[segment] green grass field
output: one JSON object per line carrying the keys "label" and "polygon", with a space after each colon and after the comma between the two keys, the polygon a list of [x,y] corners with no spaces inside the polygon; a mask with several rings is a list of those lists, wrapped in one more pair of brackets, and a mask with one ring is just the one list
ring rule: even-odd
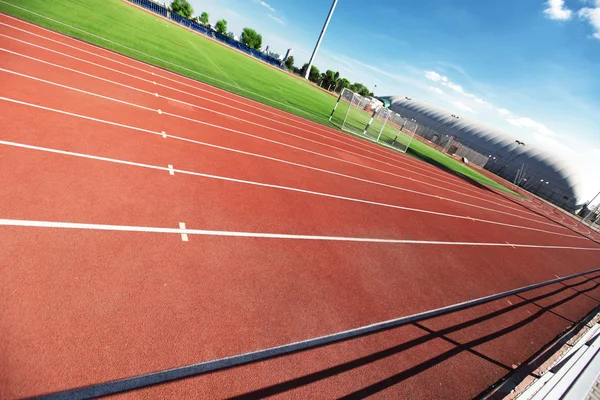
{"label": "green grass field", "polygon": [[[295,114],[329,126],[328,118],[337,98],[295,77],[264,64],[254,59],[134,7],[120,0],[62,0],[58,1],[38,0],[0,0],[0,11],[51,29],[190,77]],[[414,139],[408,153],[477,182],[511,193],[512,191],[457,161]],[[382,137],[387,142],[398,133],[390,127],[384,130]],[[363,116],[352,116],[361,120]]]}

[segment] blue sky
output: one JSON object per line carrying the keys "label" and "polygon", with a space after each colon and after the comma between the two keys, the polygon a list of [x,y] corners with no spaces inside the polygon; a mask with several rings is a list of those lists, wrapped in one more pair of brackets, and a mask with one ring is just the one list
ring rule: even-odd
{"label": "blue sky", "polygon": [[[568,161],[579,173],[585,196],[590,197],[600,189],[600,179],[596,178],[600,169],[600,0],[378,0],[339,0],[338,4],[315,63],[321,71],[332,69],[351,80],[364,83],[379,95],[407,95],[497,128],[538,148],[555,152]],[[203,11],[209,12],[212,24],[221,18],[227,19],[229,29],[238,35],[245,26],[254,28],[263,35],[263,45],[281,53],[291,46],[297,66],[307,62],[330,6],[331,0],[190,0],[197,14]]]}

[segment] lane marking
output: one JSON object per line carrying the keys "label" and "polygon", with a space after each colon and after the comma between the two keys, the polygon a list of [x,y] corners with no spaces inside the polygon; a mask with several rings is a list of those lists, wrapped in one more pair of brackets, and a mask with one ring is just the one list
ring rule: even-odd
{"label": "lane marking", "polygon": [[162,138],[165,139],[167,138],[167,135],[165,131],[162,131],[161,134]]}
{"label": "lane marking", "polygon": [[[185,242],[188,242],[188,234],[186,233],[181,233],[181,240]],[[186,231],[186,228],[185,223],[181,222],[179,222],[179,229],[183,231]]]}
{"label": "lane marking", "polygon": [[168,167],[169,173],[170,175],[174,175],[174,170],[173,165],[169,164],[168,163]]}
{"label": "lane marking", "polygon": [[514,249],[516,247],[508,242],[505,243],[509,245]]}
{"label": "lane marking", "polygon": [[[488,220],[471,218],[459,215],[445,213],[428,210],[419,209],[366,200],[313,191],[297,188],[244,180],[233,178],[183,170],[173,170],[180,173],[194,176],[198,176],[206,178],[226,181],[289,191],[348,201],[365,204],[392,208],[400,210],[415,212],[459,219],[471,219],[479,222],[508,227],[534,231],[555,235],[585,240],[588,239],[579,235],[571,235],[529,227]],[[92,155],[36,146],[8,141],[0,140],[0,145],[4,145],[21,148],[77,157],[139,167],[164,171],[170,170],[164,167],[153,165]]]}
{"label": "lane marking", "polygon": [[[586,229],[586,233],[591,233],[590,231]],[[57,42],[63,44],[64,46],[65,44],[61,42]],[[579,231],[581,231],[581,229],[576,229]],[[188,79],[186,78],[184,77],[184,79]],[[10,4],[11,3],[6,3],[8,4]],[[154,75],[153,71],[152,74]],[[27,24],[30,25],[32,24]],[[9,26],[11,25],[6,25]],[[19,28],[14,28],[17,29]],[[47,39],[50,40],[52,39]],[[82,49],[77,49],[80,50]],[[125,58],[127,57],[122,57]],[[127,59],[129,60],[128,57]],[[116,60],[111,60],[114,61]],[[7,2],[3,2],[5,3]],[[32,32],[31,34],[33,34]],[[37,34],[36,36],[38,36]],[[135,61],[134,59],[133,61]],[[585,229],[584,227],[583,229]],[[61,36],[62,38],[62,35]]]}
{"label": "lane marking", "polygon": [[[420,173],[409,168],[403,167],[393,164],[356,153],[321,142],[295,135],[288,132],[279,130],[279,129],[264,125],[225,113],[222,113],[212,109],[184,102],[180,100],[170,98],[170,100],[181,102],[188,105],[201,109],[226,116],[230,118],[240,120],[244,122],[279,132],[283,134],[288,135],[325,146],[364,158],[385,164],[386,165],[416,174],[432,180],[437,181],[460,188],[462,189],[479,195],[478,199],[482,196],[493,198],[480,191],[471,189],[464,186],[433,177],[429,174]],[[1,34],[0,35],[35,47],[38,47],[47,51],[52,52],[93,65],[130,77],[147,82],[149,81],[135,75],[133,75],[98,64],[50,49],[31,43],[5,35]],[[247,111],[219,102],[171,87],[159,84],[161,86],[182,93],[229,107],[243,112],[247,114],[249,113]],[[426,184],[446,190],[450,190],[454,193],[467,195],[461,192],[456,192],[448,188],[441,187],[421,181],[418,181]],[[390,172],[381,170],[376,168],[370,168],[380,172],[400,177],[404,177],[401,175],[397,175]],[[81,73],[98,79],[105,80],[104,78],[99,77],[81,72]],[[412,163],[401,163],[405,166],[415,167]],[[22,56],[43,62],[45,62],[23,54]],[[9,50],[7,51],[17,55],[22,55],[20,54]],[[368,167],[358,163],[353,163],[366,168]],[[107,80],[112,83],[120,85],[120,83]],[[502,201],[507,204],[513,204],[510,202],[506,201]],[[338,161],[347,162],[346,160],[338,159]],[[60,65],[53,64],[54,66],[61,67]],[[81,71],[71,70],[75,72],[79,72]],[[494,197],[495,201],[499,198]],[[145,92],[139,88],[138,90]],[[261,117],[259,114],[255,116]],[[329,139],[327,136],[323,136],[324,137]],[[433,170],[426,170],[430,172]],[[151,82],[155,84],[157,82]],[[458,180],[452,179],[452,180],[456,181]]]}
{"label": "lane marking", "polygon": [[[357,139],[350,135],[346,135],[332,128],[328,128],[307,119],[267,105],[252,99],[233,94],[227,91],[170,71],[161,69],[153,65],[143,63],[135,59],[101,48],[93,48],[94,52],[99,49],[113,56],[117,56],[130,62],[152,68],[176,77],[201,85],[201,87],[189,84],[164,76],[157,75],[165,79],[219,97],[280,117],[325,133],[329,135],[333,134],[337,137],[346,141],[356,143],[361,146],[351,146],[370,153],[379,155],[393,161],[403,162],[407,159],[396,152],[373,151],[380,148],[366,145],[364,141]],[[114,59],[97,54],[72,45],[7,24],[0,22],[1,24],[26,33],[88,54],[146,73],[155,75],[155,73]],[[10,16],[4,15],[6,17],[49,33],[64,39],[73,39],[67,36]],[[414,160],[419,162],[419,166],[412,163],[405,163],[424,171],[438,171],[428,163],[418,160]],[[314,132],[290,124],[286,124],[310,133]],[[460,182],[456,177],[448,175],[453,181]],[[324,135],[318,135],[332,140],[336,140]],[[281,121],[268,119],[275,122],[285,124]],[[76,44],[82,44],[78,40]],[[44,18],[52,19],[44,16]]]}
{"label": "lane marking", "polygon": [[317,241],[350,242],[426,245],[455,246],[490,247],[505,247],[512,246],[520,248],[551,249],[560,249],[590,251],[600,251],[600,247],[595,248],[585,247],[563,246],[528,244],[512,244],[488,242],[470,242],[400,239],[357,237],[293,234],[254,232],[192,229],[121,225],[80,223],[48,221],[10,219],[0,219],[0,226],[75,229],[90,230],[113,231],[180,234],[229,237],[279,239]]}
{"label": "lane marking", "polygon": [[158,93],[154,93],[155,97],[159,98],[157,97],[159,97]]}
{"label": "lane marking", "polygon": [[[431,195],[385,184],[335,172],[294,163],[288,161],[275,159],[265,156],[222,147],[175,136],[169,135],[171,137],[178,139],[208,146],[255,156],[262,158],[266,158],[281,162],[299,166],[309,169],[313,169],[318,171],[378,185],[395,189],[438,198],[440,196]],[[94,121],[113,125],[153,134],[158,134],[157,132],[148,130],[143,128],[139,128],[85,116],[60,110],[50,108],[3,97],[0,96],[0,100],[3,100],[32,107],[37,108]],[[449,199],[447,200],[476,208],[481,208],[493,212],[510,215],[514,217],[550,226],[567,230],[567,228],[556,224],[532,219],[521,216],[509,214],[501,211],[480,206],[473,205],[455,200]]]}
{"label": "lane marking", "polygon": [[[387,173],[400,178],[407,179],[404,176],[390,173],[335,157],[312,151],[299,147],[287,144],[270,139],[244,132],[175,114],[164,112],[164,114],[176,118],[229,131],[238,134],[251,137],[309,153],[374,170],[381,172]],[[366,182],[430,197],[491,211],[529,220],[548,225],[555,226],[556,224],[515,215],[511,213],[498,210],[436,195],[413,190],[366,179],[356,178]],[[10,70],[0,68],[0,71],[2,71],[63,88],[127,105],[145,110],[152,110],[151,108],[94,93],[38,78]],[[474,196],[420,181],[417,181],[423,184],[434,187],[438,189],[447,190],[455,194],[462,195],[484,201],[529,215],[535,215],[527,211],[497,203]],[[163,114],[161,109],[157,109],[158,114]],[[31,103],[22,102],[28,105]]]}
{"label": "lane marking", "polygon": [[[393,189],[407,192],[428,197],[436,198],[443,201],[447,201],[492,212],[503,214],[541,224],[552,226],[558,228],[567,229],[557,224],[538,220],[494,209],[436,195],[392,185],[386,184],[382,182],[374,181],[353,176],[307,166],[300,164],[293,163],[293,164],[307,168],[313,169],[348,178]],[[122,100],[114,99],[104,96],[69,87],[64,85],[43,80],[42,78],[31,77],[1,68],[0,71],[11,73],[24,77],[76,91],[85,93],[90,95],[128,105],[148,111],[154,111],[153,109],[127,102]],[[124,127],[129,127],[129,126],[95,118],[38,105],[0,96],[0,100],[7,101],[63,114],[106,123],[113,124]],[[163,113],[166,115],[188,120],[202,124],[212,126],[212,124],[169,113]],[[221,127],[222,130],[226,130],[248,136],[257,137],[253,135],[233,130],[229,128]],[[143,128],[137,128],[137,130],[153,133],[157,132],[147,130]],[[291,145],[282,144],[282,145],[302,150]],[[304,151],[312,153],[311,151],[305,150]],[[160,114],[162,110],[158,110]],[[266,139],[261,140],[272,141]]]}
{"label": "lane marking", "polygon": [[[479,193],[481,197],[481,195],[485,195],[485,197],[489,197],[483,193],[479,192],[475,190],[471,190],[463,185],[459,185],[453,184],[447,181],[448,180],[443,180],[435,178],[430,175],[422,174],[412,170],[408,169],[410,171],[414,173],[428,178],[434,180],[438,181],[455,186],[460,187],[460,188],[474,193]],[[281,132],[285,134],[289,134],[287,132],[281,131],[271,127],[258,124],[260,126],[262,126],[268,129],[272,129]],[[131,66],[117,61],[109,58],[107,58],[110,61],[122,64],[126,66],[132,68],[136,68]],[[409,165],[418,169],[426,170],[418,167],[411,163],[403,163],[403,165]],[[386,164],[401,169],[406,170],[406,168],[401,168],[396,165],[387,163],[384,162]],[[236,109],[235,107],[225,104],[217,102],[218,104],[222,104],[230,108]],[[248,123],[254,123],[254,122],[239,118],[240,119]],[[57,42],[64,46],[72,47],[61,42]],[[94,53],[90,53],[96,56],[102,58],[106,58],[98,55]],[[350,152],[351,154],[355,154],[362,157],[366,156]],[[47,40],[53,41],[54,40],[46,38],[42,36],[41,37]],[[80,51],[86,52],[86,51],[78,48],[74,48]],[[233,118],[238,118],[227,114],[223,114]],[[23,31],[33,35],[38,36],[38,35],[31,33],[27,31]],[[372,159],[379,162],[383,162],[382,160]],[[172,81],[182,84],[181,82],[174,80]],[[133,76],[139,79],[143,80],[144,79],[139,77]],[[178,90],[171,87],[167,87],[173,90]],[[326,136],[318,135],[329,139],[331,139]],[[321,142],[314,142],[319,143],[323,145],[327,145]],[[333,148],[340,149],[333,146],[328,146]],[[506,201],[506,204],[513,204],[507,201]],[[110,68],[103,66],[100,67],[111,69]],[[249,113],[244,110],[240,110],[246,113]],[[116,71],[119,73],[124,73],[120,71]],[[20,40],[18,39],[11,38],[15,40]],[[183,92],[192,95],[191,93]],[[19,29],[18,27],[13,29]],[[81,61],[89,62],[85,60]],[[209,99],[205,100],[213,101]],[[280,122],[275,120],[274,122]],[[455,179],[451,180],[459,181]],[[455,192],[461,194],[461,192]],[[28,43],[27,41],[23,43]],[[102,79],[101,77],[97,79]],[[260,117],[264,117],[259,115],[258,115]],[[305,140],[310,140],[309,138]],[[347,151],[346,149],[342,151]],[[8,25],[6,26],[13,27]],[[215,94],[212,91],[211,93]],[[6,36],[10,38],[10,36]],[[203,97],[197,96],[201,98]],[[172,99],[176,101],[178,100]],[[309,132],[314,133],[315,132]],[[4,36],[6,35],[1,35]],[[68,56],[71,57],[73,56]],[[146,72],[148,71],[143,71]],[[167,79],[169,78],[164,78]],[[365,157],[368,158],[370,157]]]}

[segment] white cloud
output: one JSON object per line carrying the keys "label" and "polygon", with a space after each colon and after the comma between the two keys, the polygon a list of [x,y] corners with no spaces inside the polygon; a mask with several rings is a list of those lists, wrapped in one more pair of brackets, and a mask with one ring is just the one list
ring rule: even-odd
{"label": "white cloud", "polygon": [[440,95],[443,95],[444,93],[440,88],[431,86],[429,89],[434,92]]}
{"label": "white cloud", "polygon": [[439,73],[432,71],[425,71],[425,76],[426,78],[435,82],[448,82],[448,78],[439,74]]}
{"label": "white cloud", "polygon": [[507,121],[514,126],[532,131],[543,135],[550,136],[556,136],[556,133],[555,133],[543,124],[532,119],[525,117],[515,117],[513,118],[508,118]]}
{"label": "white cloud", "polygon": [[275,9],[267,3],[263,1],[259,0],[254,0],[254,2],[261,5],[271,11],[271,12],[275,12]]}
{"label": "white cloud", "polygon": [[507,116],[511,115],[511,112],[509,110],[502,108],[497,108],[498,113],[503,116]]}
{"label": "white cloud", "polygon": [[467,95],[468,98],[469,96],[460,85],[456,84],[452,82],[448,82],[448,83],[444,84],[451,89],[459,93]]}
{"label": "white cloud", "polygon": [[592,149],[592,153],[593,153],[598,156],[600,157],[600,148],[594,148]]}
{"label": "white cloud", "polygon": [[475,111],[470,107],[461,102],[457,101],[453,101],[452,104],[456,107],[462,110],[462,111],[466,111],[471,113],[475,113]]}
{"label": "white cloud", "polygon": [[492,105],[486,101],[480,98],[475,97],[473,100],[477,103],[491,109],[492,107]]}
{"label": "white cloud", "polygon": [[564,21],[570,19],[572,15],[572,11],[565,7],[564,0],[548,0],[547,3],[548,8],[545,9],[544,12],[548,18],[555,20]]}
{"label": "white cloud", "polygon": [[274,16],[270,14],[268,14],[269,17],[279,23],[283,25],[285,25],[285,22],[280,18]]}
{"label": "white cloud", "polygon": [[578,13],[579,18],[588,21],[592,26],[595,32],[592,35],[592,37],[600,40],[600,0],[596,0],[594,8],[586,7],[581,9]]}

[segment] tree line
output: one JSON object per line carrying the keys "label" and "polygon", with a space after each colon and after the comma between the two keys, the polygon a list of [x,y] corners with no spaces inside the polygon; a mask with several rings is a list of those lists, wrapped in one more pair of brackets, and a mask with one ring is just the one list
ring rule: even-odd
{"label": "tree line", "polygon": [[[308,79],[314,83],[329,91],[338,92],[345,88],[350,90],[363,96],[373,96],[373,93],[364,85],[358,82],[352,83],[347,79],[340,77],[340,73],[331,70],[327,70],[322,74],[317,67],[312,64],[309,74]],[[288,70],[299,75],[304,76],[308,67],[308,63],[306,63],[300,68],[294,67],[294,59],[292,55],[285,61],[285,65]]]}
{"label": "tree line", "polygon": [[[367,87],[362,84],[357,82],[351,83],[348,79],[340,77],[340,73],[329,70],[321,73],[317,67],[313,65],[311,67],[308,79],[314,83],[329,91],[338,92],[344,88],[348,89],[363,96],[374,95]],[[171,6],[171,10],[184,17],[188,18],[209,28],[213,28],[209,21],[209,14],[203,11],[199,16],[193,17],[194,11],[190,3],[186,0],[172,0]],[[243,29],[240,39],[242,43],[251,48],[260,51],[262,47],[262,35],[258,33],[253,29],[247,27]],[[299,75],[304,76],[309,63],[304,64],[301,69],[294,67],[294,59],[291,55],[285,62],[285,65],[288,70]],[[233,33],[227,31],[227,22],[224,18],[215,22],[214,29],[219,33],[233,38]]]}
{"label": "tree line", "polygon": [[[193,17],[194,10],[190,3],[186,0],[172,0],[170,7],[172,11],[184,17],[210,28],[212,28],[220,34],[228,36],[233,39],[234,36],[232,32],[227,32],[227,21],[224,19],[218,20],[213,27],[209,21],[209,14],[206,12],[202,12],[199,16]],[[243,29],[240,39],[242,43],[251,48],[260,51],[262,47],[262,35],[258,33],[253,29],[247,27]]]}

